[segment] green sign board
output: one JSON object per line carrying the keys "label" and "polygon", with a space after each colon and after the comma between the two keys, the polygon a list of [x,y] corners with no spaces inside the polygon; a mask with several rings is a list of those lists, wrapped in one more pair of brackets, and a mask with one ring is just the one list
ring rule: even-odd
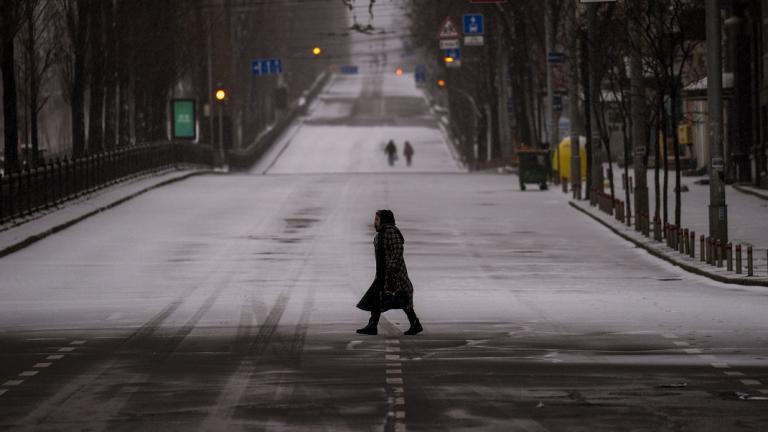
{"label": "green sign board", "polygon": [[195,99],[174,99],[172,102],[172,119],[173,139],[196,139],[196,118]]}

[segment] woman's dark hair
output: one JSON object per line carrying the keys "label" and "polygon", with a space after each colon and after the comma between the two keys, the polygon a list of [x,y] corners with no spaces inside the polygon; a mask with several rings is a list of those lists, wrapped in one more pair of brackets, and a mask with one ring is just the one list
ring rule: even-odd
{"label": "woman's dark hair", "polygon": [[395,225],[395,219],[394,215],[392,211],[387,209],[381,209],[376,212],[376,213],[379,217],[381,224],[388,224]]}

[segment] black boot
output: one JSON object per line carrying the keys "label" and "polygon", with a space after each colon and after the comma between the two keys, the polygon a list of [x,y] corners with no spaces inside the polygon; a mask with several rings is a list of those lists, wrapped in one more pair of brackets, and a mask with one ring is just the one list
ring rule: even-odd
{"label": "black boot", "polygon": [[404,310],[409,320],[410,324],[410,328],[404,332],[404,335],[415,335],[423,331],[423,328],[418,319],[413,309],[409,308]]}
{"label": "black boot", "polygon": [[372,313],[368,325],[360,329],[357,329],[356,332],[360,334],[371,335],[377,335],[377,327],[380,315],[378,314]]}

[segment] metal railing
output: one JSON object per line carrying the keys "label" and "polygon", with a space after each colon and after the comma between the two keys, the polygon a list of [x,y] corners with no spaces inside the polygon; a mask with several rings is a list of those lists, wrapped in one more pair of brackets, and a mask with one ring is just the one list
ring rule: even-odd
{"label": "metal railing", "polygon": [[64,202],[149,172],[181,165],[212,166],[212,155],[211,148],[191,143],[159,142],[133,146],[87,156],[75,159],[71,158],[51,160],[43,165],[5,175],[0,174],[0,224],[8,222],[58,205]]}

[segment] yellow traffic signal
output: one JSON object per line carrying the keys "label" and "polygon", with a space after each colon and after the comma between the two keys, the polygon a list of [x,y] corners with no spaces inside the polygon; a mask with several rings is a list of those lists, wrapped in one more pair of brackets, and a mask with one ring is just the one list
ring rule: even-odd
{"label": "yellow traffic signal", "polygon": [[215,93],[215,98],[219,101],[224,101],[227,95],[226,91],[223,89],[217,89]]}
{"label": "yellow traffic signal", "polygon": [[397,76],[402,76],[404,73],[403,69],[401,68],[397,68],[395,72]]}
{"label": "yellow traffic signal", "polygon": [[444,59],[445,63],[448,64],[456,62],[454,58],[450,56],[446,56]]}
{"label": "yellow traffic signal", "polygon": [[318,56],[322,53],[322,49],[319,47],[317,46],[312,49],[312,51],[313,55]]}
{"label": "yellow traffic signal", "polygon": [[437,81],[437,85],[442,88],[446,86],[446,81],[444,79],[440,79]]}

